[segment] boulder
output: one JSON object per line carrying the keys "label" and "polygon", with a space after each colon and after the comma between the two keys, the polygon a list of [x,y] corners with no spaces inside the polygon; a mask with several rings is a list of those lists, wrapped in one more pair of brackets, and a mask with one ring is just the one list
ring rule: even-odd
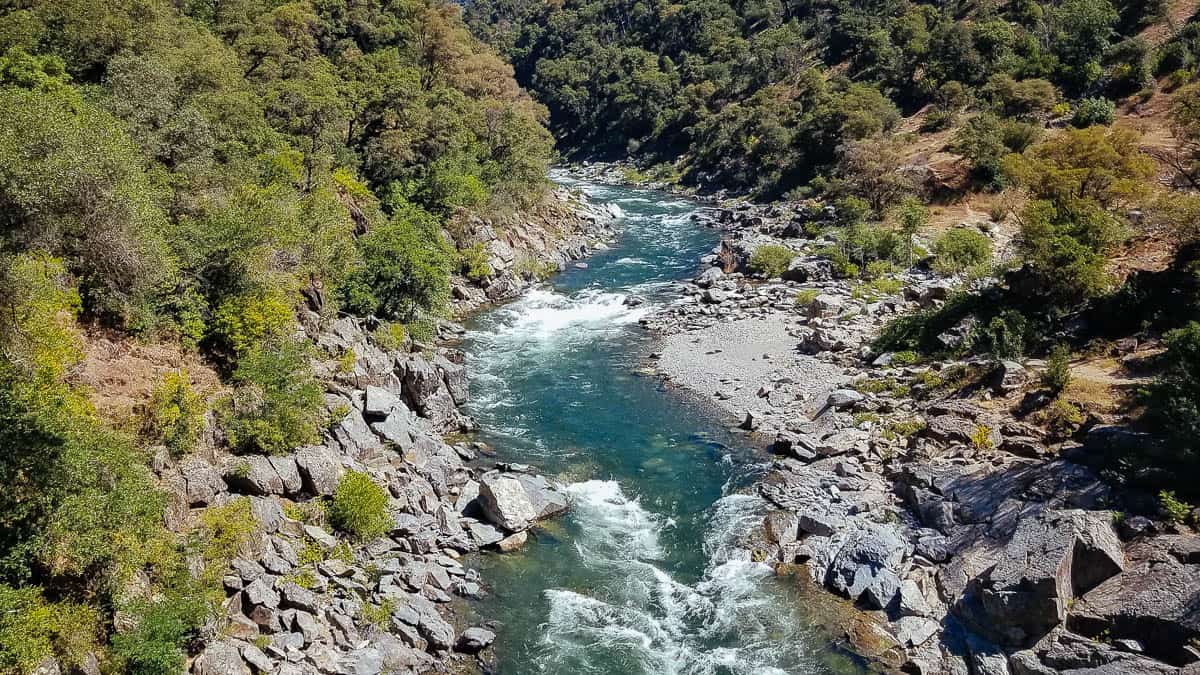
{"label": "boulder", "polygon": [[299,450],[295,455],[296,466],[301,477],[304,491],[314,495],[329,496],[334,494],[341,477],[342,470],[341,463],[334,457],[333,453],[323,446],[308,446]]}
{"label": "boulder", "polygon": [[824,318],[838,316],[842,311],[845,304],[845,299],[841,296],[823,293],[816,296],[812,302],[808,307],[808,315],[815,318],[817,317]]}
{"label": "boulder", "polygon": [[813,256],[801,256],[793,259],[781,276],[785,280],[803,283],[829,281],[833,280],[833,268],[830,259]]}
{"label": "boulder", "polygon": [[205,649],[192,663],[192,672],[196,675],[249,675],[250,671],[243,661],[242,656],[237,647],[227,641],[217,641],[207,645]]}
{"label": "boulder", "polygon": [[189,506],[205,506],[211,504],[216,495],[224,492],[228,488],[219,470],[195,456],[181,461],[180,471],[184,481],[184,493]]}
{"label": "boulder", "polygon": [[480,492],[478,500],[483,513],[489,521],[511,532],[517,532],[528,528],[533,521],[537,519],[539,513],[521,482],[515,478],[498,474],[485,474],[480,481]]}
{"label": "boulder", "polygon": [[710,267],[700,274],[695,280],[696,285],[704,289],[710,288],[721,279],[724,275],[723,271],[718,267]]}
{"label": "boulder", "polygon": [[519,473],[514,475],[524,489],[537,515],[533,520],[540,520],[554,516],[566,511],[569,504],[567,496],[543,476]]}
{"label": "boulder", "polygon": [[467,372],[464,366],[452,361],[441,353],[434,357],[433,363],[441,373],[448,392],[456,405],[460,406],[465,404],[469,399],[469,388]]}
{"label": "boulder", "polygon": [[955,608],[956,613],[979,632],[1006,646],[1017,648],[1028,647],[1063,621],[1073,600],[1121,571],[1124,565],[1124,556],[1108,512],[1064,511],[1043,511],[1019,521],[1011,538],[999,555],[996,564],[972,581]]}
{"label": "boulder", "polygon": [[925,643],[940,630],[940,625],[937,621],[927,618],[915,616],[905,616],[897,620],[894,627],[897,640],[906,647],[916,647]]}
{"label": "boulder", "polygon": [[1147,655],[1176,666],[1183,666],[1200,660],[1187,646],[1200,638],[1200,565],[1183,563],[1169,556],[1155,556],[1123,574],[1112,576],[1084,595],[1071,606],[1067,624],[1072,631],[1088,636],[1135,640]]}
{"label": "boulder", "polygon": [[398,406],[402,405],[399,397],[386,389],[380,387],[368,385],[365,391],[364,407],[363,411],[365,416],[372,419],[384,419]]}
{"label": "boulder", "polygon": [[475,654],[490,646],[496,640],[496,635],[492,631],[479,627],[472,627],[465,630],[459,638],[456,647],[459,651],[470,654]]}
{"label": "boulder", "polygon": [[872,585],[890,585],[891,579],[897,579],[894,589],[899,590],[897,573],[906,554],[906,545],[894,526],[874,523],[865,523],[845,532],[843,542],[831,561],[827,573],[826,584],[855,601]]}
{"label": "boulder", "polygon": [[827,396],[826,404],[829,408],[838,409],[849,408],[858,403],[864,401],[866,397],[860,392],[850,389],[836,389]]}
{"label": "boulder", "polygon": [[268,457],[259,455],[249,455],[233,458],[227,462],[224,468],[224,478],[231,490],[244,494],[260,496],[285,494],[284,483]]}

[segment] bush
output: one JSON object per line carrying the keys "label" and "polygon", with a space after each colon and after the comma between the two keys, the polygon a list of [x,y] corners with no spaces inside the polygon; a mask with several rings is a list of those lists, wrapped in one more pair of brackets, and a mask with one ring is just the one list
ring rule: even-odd
{"label": "bush", "polygon": [[274,289],[241,294],[233,297],[222,303],[215,313],[213,324],[214,337],[223,345],[237,355],[243,354],[261,345],[265,342],[284,338],[294,331],[296,323],[291,300],[281,291]]}
{"label": "bush", "polygon": [[762,274],[769,278],[776,278],[781,276],[787,269],[792,260],[797,256],[796,252],[785,246],[780,245],[766,244],[755,249],[749,260],[749,269],[753,272]]}
{"label": "bush", "polygon": [[343,305],[349,310],[365,315],[372,314],[389,319],[412,320],[422,310],[430,311],[441,308],[449,299],[449,277],[455,255],[442,236],[438,222],[429,214],[408,204],[388,222],[376,227],[359,239],[362,267],[347,278],[340,289]]}
{"label": "bush", "polygon": [[373,331],[372,335],[375,341],[382,349],[390,351],[399,351],[405,348],[407,339],[407,333],[404,324],[396,322],[383,322]]}
{"label": "bush", "polygon": [[1115,117],[1115,103],[1105,98],[1098,97],[1082,99],[1077,106],[1071,120],[1072,127],[1084,128],[1096,125],[1108,125],[1112,123]]}
{"label": "bush", "polygon": [[1055,345],[1050,353],[1045,371],[1041,375],[1041,384],[1055,394],[1062,392],[1069,384],[1071,379],[1070,362],[1070,350],[1064,345]]}
{"label": "bush", "polygon": [[1060,396],[1054,399],[1040,414],[1041,422],[1055,434],[1068,434],[1073,432],[1084,420],[1083,414],[1079,407]]}
{"label": "bush", "polygon": [[1196,461],[1195,439],[1200,436],[1200,323],[1192,321],[1182,328],[1168,332],[1165,337],[1167,350],[1163,356],[1164,370],[1147,390],[1148,420],[1164,434],[1175,449],[1175,458],[1190,464]]}
{"label": "bush", "polygon": [[68,602],[47,602],[38,587],[13,588],[0,584],[0,673],[30,673],[46,657],[55,656],[65,666],[83,667],[89,652],[95,649],[101,626],[99,613],[93,608]]}
{"label": "bush", "polygon": [[1177,498],[1174,491],[1162,490],[1159,494],[1159,504],[1163,513],[1168,520],[1173,523],[1185,523],[1191,520],[1191,514],[1193,507],[1189,504]]}
{"label": "bush", "polygon": [[978,325],[970,337],[971,345],[978,352],[989,354],[996,360],[1015,359],[1022,355],[1030,338],[1031,327],[1027,319],[1017,310],[1008,309],[993,317],[985,324]]}
{"label": "bush", "polygon": [[796,292],[795,302],[798,306],[805,307],[810,306],[820,293],[820,291],[816,289],[803,289]]}
{"label": "bush", "polygon": [[295,341],[286,340],[255,348],[240,358],[233,377],[236,388],[224,411],[226,432],[231,446],[239,452],[281,453],[317,440],[323,423],[323,389],[316,380],[309,365],[305,348]]}
{"label": "bush", "polygon": [[195,449],[204,426],[206,407],[202,397],[193,390],[186,370],[166,372],[163,380],[152,393],[148,413],[148,426],[154,439],[166,446],[173,457],[179,457]]}
{"label": "bush", "polygon": [[472,281],[478,283],[493,275],[493,270],[489,262],[488,253],[482,244],[477,243],[472,246],[459,252],[459,267],[462,274]]}
{"label": "bush", "polygon": [[366,473],[349,471],[340,481],[328,510],[329,521],[333,526],[362,540],[369,540],[384,535],[393,528],[393,522],[388,509],[388,496],[385,490],[376,484]]}
{"label": "bush", "polygon": [[935,257],[933,264],[935,270],[944,274],[957,274],[969,268],[988,262],[992,254],[992,245],[989,238],[977,230],[970,228],[954,228],[944,232],[935,239],[932,246]]}

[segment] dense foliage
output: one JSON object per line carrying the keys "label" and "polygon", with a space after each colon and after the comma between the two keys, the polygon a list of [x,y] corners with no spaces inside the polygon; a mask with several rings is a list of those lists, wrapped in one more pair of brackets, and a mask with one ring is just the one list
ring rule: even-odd
{"label": "dense foliage", "polygon": [[[687,158],[685,178],[695,183],[777,195],[802,185],[837,160],[839,146],[889,131],[898,121],[897,108],[910,112],[929,102],[928,129],[943,128],[969,107],[1015,118],[1049,114],[1061,95],[1088,99],[1076,120],[1081,126],[1102,121],[1107,99],[1135,92],[1149,81],[1155,50],[1133,34],[1165,14],[1165,2],[1136,3],[1110,0],[1060,0],[1050,3],[927,3],[910,0],[681,0],[568,0],[548,3],[535,0],[472,0],[467,15],[474,30],[512,59],[518,76],[550,109],[553,129],[571,151],[642,155],[651,160]],[[1171,47],[1178,68],[1195,64],[1198,39]]]}
{"label": "dense foliage", "polygon": [[[177,673],[184,667],[184,644],[208,619],[220,590],[219,572],[253,524],[245,504],[215,509],[187,536],[163,529],[164,500],[148,468],[148,445],[163,444],[176,456],[192,452],[210,422],[236,452],[279,452],[317,439],[327,415],[299,323],[326,320],[343,311],[386,315],[417,324],[447,299],[448,276],[461,262],[445,226],[469,211],[526,208],[542,198],[553,143],[543,124],[547,112],[518,88],[509,65],[469,34],[456,5],[439,0],[188,1],[16,0],[0,8],[0,450],[0,672],[27,671],[50,654],[72,668],[95,652],[106,672]],[[225,398],[205,401],[182,371],[168,374],[147,402],[138,437],[113,430],[71,375],[82,354],[81,322],[202,352],[226,377]],[[135,627],[110,637],[118,611]],[[208,563],[199,577],[183,561],[198,557]]]}

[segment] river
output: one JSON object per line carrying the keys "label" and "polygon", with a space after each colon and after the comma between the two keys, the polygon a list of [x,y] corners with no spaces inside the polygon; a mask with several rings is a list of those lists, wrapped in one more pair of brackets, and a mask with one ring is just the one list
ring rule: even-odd
{"label": "river", "polygon": [[[719,234],[691,220],[698,203],[657,192],[580,182],[558,173],[555,180],[620,209],[622,234],[616,244],[514,301],[474,318],[465,344],[472,380],[470,412],[482,425],[480,439],[490,444],[504,461],[528,463],[568,484],[574,506],[567,517],[545,524],[519,553],[481,556],[477,561],[491,594],[474,608],[480,617],[498,620],[497,672],[504,674],[664,674],[697,675],[859,672],[857,664],[816,631],[794,584],[780,579],[739,545],[764,516],[764,501],[745,491],[767,459],[755,448],[723,428],[717,415],[701,402],[662,387],[657,378],[635,375],[640,360],[654,345],[637,321],[654,307],[677,300],[672,283],[695,275],[698,258],[718,243]],[[635,308],[624,304],[633,295],[646,301]]]}

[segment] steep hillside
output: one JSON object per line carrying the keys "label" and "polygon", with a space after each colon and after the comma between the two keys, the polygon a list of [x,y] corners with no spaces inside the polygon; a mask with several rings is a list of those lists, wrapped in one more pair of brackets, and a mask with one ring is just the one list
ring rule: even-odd
{"label": "steep hillside", "polygon": [[[358,626],[387,625],[389,600],[355,591],[368,576],[356,556],[414,480],[426,490],[403,503],[453,513],[453,496],[468,477],[460,457],[438,434],[453,427],[464,391],[447,394],[446,373],[463,373],[445,354],[430,362],[409,352],[427,350],[452,301],[497,299],[585,250],[598,217],[579,218],[577,200],[552,193],[545,171],[553,153],[544,110],[518,88],[509,65],[468,33],[457,6],[438,1],[354,2],[21,0],[0,5],[0,480],[0,672],[177,673],[218,636],[233,636],[241,647],[215,646],[193,666],[199,672],[246,672],[296,660],[301,647],[306,666],[376,659],[390,668],[433,666],[429,651],[450,648],[455,634],[426,599],[407,646],[396,639],[359,654]],[[406,529],[425,546],[456,534],[445,547],[478,548],[460,529],[450,534]],[[343,580],[335,608],[306,601],[308,587]],[[418,454],[392,464],[379,433],[390,443],[421,441]],[[369,429],[363,413],[365,386],[391,406],[364,413],[384,431]],[[448,558],[430,572],[439,581],[465,572]],[[403,378],[421,378],[423,395],[396,396]],[[426,594],[448,603],[449,581]],[[228,576],[232,560],[245,577]]]}

